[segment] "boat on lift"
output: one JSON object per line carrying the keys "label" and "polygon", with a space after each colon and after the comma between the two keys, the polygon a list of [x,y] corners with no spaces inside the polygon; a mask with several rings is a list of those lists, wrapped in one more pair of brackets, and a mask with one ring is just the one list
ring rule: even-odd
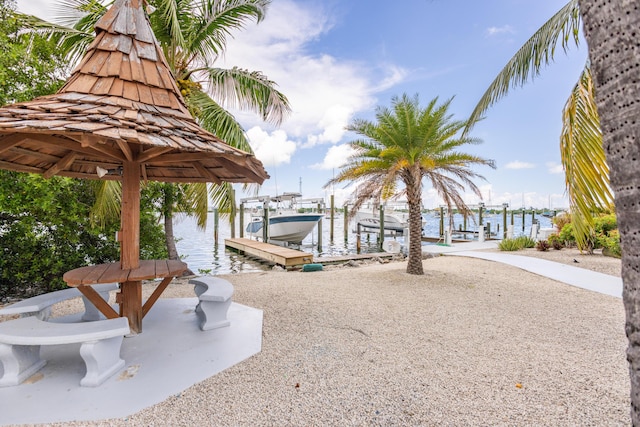
{"label": "boat on lift", "polygon": [[[299,244],[310,234],[323,217],[324,199],[301,199],[301,193],[284,193],[276,197],[264,196],[242,199],[242,203],[253,202],[263,202],[263,208],[254,210],[251,214],[251,220],[245,230],[251,237],[260,238],[264,236],[264,213],[267,212],[268,222],[268,240],[272,241]],[[299,212],[299,206],[304,203],[322,205],[320,212]],[[275,203],[275,211],[270,210],[270,203]]]}

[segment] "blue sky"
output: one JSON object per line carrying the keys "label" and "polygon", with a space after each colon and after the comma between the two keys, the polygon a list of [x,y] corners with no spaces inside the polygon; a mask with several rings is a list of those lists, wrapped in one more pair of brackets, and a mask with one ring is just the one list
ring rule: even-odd
{"label": "blue sky", "polygon": [[[271,177],[260,190],[261,195],[301,190],[306,197],[326,197],[333,192],[339,205],[354,191],[353,187],[321,188],[342,165],[349,151],[346,143],[356,137],[343,129],[355,118],[373,119],[377,105],[389,106],[393,95],[418,94],[423,106],[436,96],[442,101],[454,97],[450,110],[455,119],[465,119],[495,76],[516,51],[540,26],[565,4],[565,0],[485,0],[480,2],[455,0],[402,0],[394,2],[378,0],[273,0],[265,20],[258,25],[252,24],[229,40],[226,56],[215,63],[226,68],[234,66],[262,72],[274,81],[291,102],[293,113],[279,128],[263,123],[255,115],[232,110],[246,130],[256,154],[263,162]],[[481,145],[468,147],[468,151],[496,161],[497,169],[477,168],[488,182],[478,181],[486,204],[497,205],[507,202],[511,207],[567,207],[559,148],[562,108],[586,61],[587,51],[584,41],[579,48],[572,47],[566,56],[559,46],[555,61],[533,83],[515,90],[488,111],[486,119],[475,127],[473,135],[483,140]],[[19,10],[53,19],[55,0],[18,0]],[[425,182],[423,201],[426,208],[437,207],[441,202]],[[478,203],[478,199],[470,193],[465,198],[468,203]]]}

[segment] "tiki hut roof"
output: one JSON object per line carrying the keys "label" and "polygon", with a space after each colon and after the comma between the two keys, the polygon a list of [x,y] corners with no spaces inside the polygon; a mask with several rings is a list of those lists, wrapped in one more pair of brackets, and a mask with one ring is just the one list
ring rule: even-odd
{"label": "tiki hut roof", "polygon": [[[96,38],[62,89],[55,94],[0,108],[0,169],[43,174],[46,178],[56,175],[97,180],[96,167],[115,171],[125,162],[140,163],[140,179],[170,182],[262,182],[269,177],[261,162],[252,155],[232,147],[198,125],[188,111],[161,49],[152,31],[141,0],[117,0],[96,25]],[[105,179],[121,179],[118,174],[108,174]]]}

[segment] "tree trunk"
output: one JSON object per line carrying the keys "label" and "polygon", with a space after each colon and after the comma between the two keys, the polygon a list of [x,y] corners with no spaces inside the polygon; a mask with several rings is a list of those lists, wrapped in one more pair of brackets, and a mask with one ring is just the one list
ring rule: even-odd
{"label": "tree trunk", "polygon": [[175,238],[173,228],[173,222],[172,224],[173,216],[171,210],[167,209],[164,216],[164,221],[165,241],[169,259],[172,260],[178,260],[179,258],[175,242]]}
{"label": "tree trunk", "polygon": [[597,105],[603,136],[603,143],[610,171],[611,186],[615,194],[615,203],[622,248],[623,301],[626,313],[625,330],[629,341],[627,351],[631,384],[631,419],[634,426],[640,426],[640,64],[640,8],[637,0],[580,0],[580,6],[594,79]]}
{"label": "tree trunk", "polygon": [[422,234],[421,199],[422,181],[422,177],[420,173],[420,169],[416,167],[411,172],[411,176],[407,179],[405,183],[407,191],[407,201],[409,209],[409,241],[410,239],[407,269],[407,274],[424,275],[422,260],[422,242],[421,238]]}
{"label": "tree trunk", "polygon": [[[165,209],[164,220],[165,240],[168,253],[169,260],[179,260],[179,256],[175,242],[175,238],[173,228],[173,221],[172,209]],[[182,276],[191,276],[195,274],[191,270],[187,268],[182,274]]]}

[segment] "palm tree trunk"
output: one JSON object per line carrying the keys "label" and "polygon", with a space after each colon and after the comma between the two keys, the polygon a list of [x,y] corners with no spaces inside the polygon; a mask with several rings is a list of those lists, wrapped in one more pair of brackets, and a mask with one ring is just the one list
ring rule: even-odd
{"label": "palm tree trunk", "polygon": [[640,426],[640,205],[640,84],[638,64],[640,53],[638,42],[640,38],[640,11],[637,0],[619,0],[614,2],[603,0],[580,0],[580,10],[583,18],[585,35],[587,40],[595,85],[596,99],[603,135],[603,143],[609,166],[611,186],[615,194],[615,203],[622,248],[623,301],[626,313],[625,330],[629,341],[627,351],[631,384],[631,419],[634,426]]}
{"label": "palm tree trunk", "polygon": [[422,233],[421,202],[422,178],[419,167],[414,167],[411,172],[411,176],[406,179],[405,183],[407,191],[407,199],[409,210],[409,241],[410,239],[407,269],[407,274],[424,275],[422,260],[422,243],[421,239]]}
{"label": "palm tree trunk", "polygon": [[175,242],[175,238],[173,228],[173,216],[171,210],[165,210],[164,220],[165,240],[169,260],[178,260],[179,258]]}
{"label": "palm tree trunk", "polygon": [[[175,242],[175,238],[173,228],[173,217],[171,209],[167,210],[165,208],[164,223],[165,237],[165,241],[168,253],[169,260],[178,260],[179,256]],[[182,276],[190,276],[194,275],[193,271],[188,268],[183,272]]]}

